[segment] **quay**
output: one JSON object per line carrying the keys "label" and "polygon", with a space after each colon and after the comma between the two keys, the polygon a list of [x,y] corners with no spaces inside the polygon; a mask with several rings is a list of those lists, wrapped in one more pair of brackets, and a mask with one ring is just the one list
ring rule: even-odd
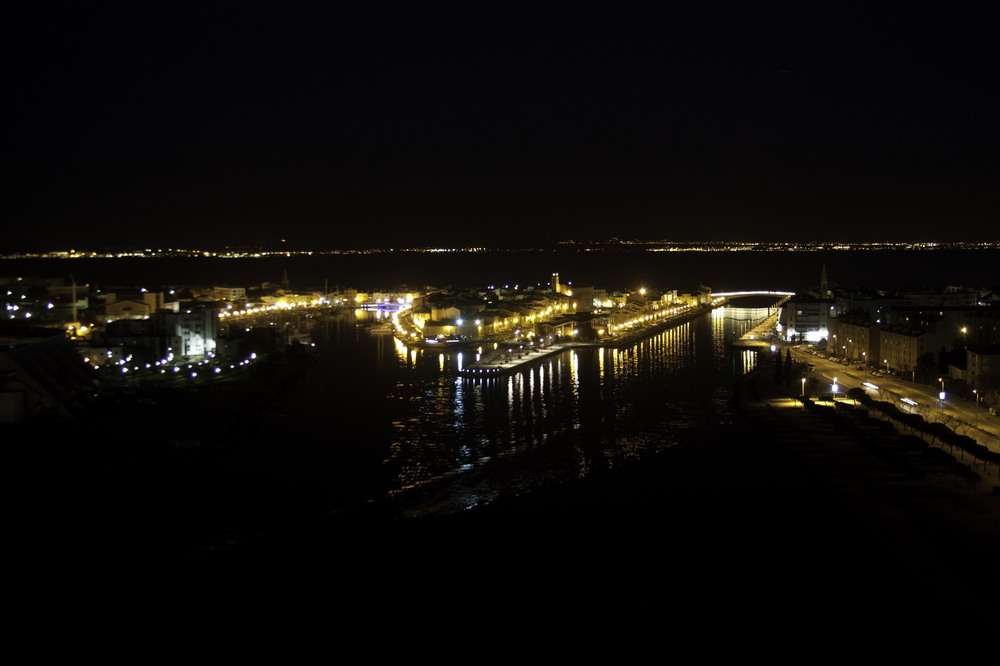
{"label": "quay", "polygon": [[550,356],[575,348],[622,348],[654,335],[673,326],[689,321],[720,306],[719,303],[696,306],[668,316],[651,324],[624,334],[593,341],[569,340],[559,339],[542,346],[531,345],[526,347],[521,343],[498,344],[497,348],[485,354],[478,360],[466,366],[459,371],[460,376],[475,378],[487,378],[503,376]]}

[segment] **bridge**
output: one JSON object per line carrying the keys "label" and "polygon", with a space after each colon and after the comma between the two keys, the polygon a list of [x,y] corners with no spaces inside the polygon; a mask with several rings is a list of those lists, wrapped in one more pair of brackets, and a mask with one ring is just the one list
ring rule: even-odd
{"label": "bridge", "polygon": [[791,296],[795,295],[795,292],[778,291],[768,290],[760,290],[756,291],[745,291],[723,292],[712,292],[712,297],[719,296],[729,298],[745,297],[750,296],[773,296],[781,298],[781,302],[787,301]]}
{"label": "bridge", "polygon": [[729,301],[741,298],[764,297],[768,298],[768,304],[748,309],[761,309],[766,307],[769,311],[773,308],[775,314],[778,308],[790,299],[796,293],[792,292],[760,290],[758,291],[720,292],[713,292],[711,295],[713,299],[718,298],[724,298]]}
{"label": "bridge", "polygon": [[[733,345],[738,347],[765,348],[771,346],[766,338],[766,334],[774,329],[777,323],[778,309],[793,296],[794,292],[766,290],[759,290],[755,291],[721,292],[713,292],[712,297],[725,297],[727,301],[747,297],[772,297],[776,300],[767,306],[768,314],[743,334]],[[755,310],[764,308],[751,308]],[[741,308],[732,308],[738,310]]]}

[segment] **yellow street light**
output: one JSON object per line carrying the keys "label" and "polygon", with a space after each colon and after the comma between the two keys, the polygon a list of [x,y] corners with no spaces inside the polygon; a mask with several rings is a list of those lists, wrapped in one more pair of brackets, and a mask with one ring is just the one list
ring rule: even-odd
{"label": "yellow street light", "polygon": [[979,395],[977,389],[973,389],[973,393],[974,393],[976,398],[975,415],[975,427],[978,428],[979,400]]}

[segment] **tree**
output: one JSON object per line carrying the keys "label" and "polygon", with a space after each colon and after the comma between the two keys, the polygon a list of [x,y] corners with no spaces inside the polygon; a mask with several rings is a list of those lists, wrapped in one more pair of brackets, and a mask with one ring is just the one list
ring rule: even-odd
{"label": "tree", "polygon": [[791,354],[790,355],[790,348],[786,353],[783,370],[784,378],[786,384],[790,382],[793,374],[793,366]]}
{"label": "tree", "polygon": [[990,389],[982,393],[981,406],[985,409],[989,409],[1000,410],[1000,389]]}
{"label": "tree", "polygon": [[929,383],[941,376],[938,364],[935,360],[933,352],[926,352],[917,359],[915,370],[916,378],[917,383]]}

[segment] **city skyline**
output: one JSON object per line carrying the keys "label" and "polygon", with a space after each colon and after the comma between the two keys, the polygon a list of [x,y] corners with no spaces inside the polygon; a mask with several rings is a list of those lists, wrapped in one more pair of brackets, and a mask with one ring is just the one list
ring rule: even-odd
{"label": "city skyline", "polygon": [[394,246],[309,248],[288,246],[283,239],[269,246],[228,245],[221,247],[141,247],[137,246],[58,248],[0,254],[4,259],[33,258],[68,259],[101,258],[217,257],[224,258],[260,258],[274,256],[404,253],[489,253],[511,251],[547,251],[704,252],[759,252],[792,251],[796,252],[879,251],[987,250],[1000,248],[1000,241],[925,241],[909,240],[874,242],[823,241],[681,241],[665,239],[612,239],[568,239],[556,241],[547,246],[519,247],[486,246],[462,247],[430,246],[426,245]]}
{"label": "city skyline", "polygon": [[353,3],[277,10],[217,2],[197,9],[150,2],[124,12],[114,5],[9,3],[2,48],[8,71],[8,122],[2,161],[6,222],[0,254],[76,247],[224,247],[280,244],[298,249],[547,245],[568,238],[745,241],[991,241],[997,207],[995,47],[987,10],[841,3],[832,9],[795,3],[633,3],[583,6],[573,3],[505,3],[502,7],[463,3]]}

